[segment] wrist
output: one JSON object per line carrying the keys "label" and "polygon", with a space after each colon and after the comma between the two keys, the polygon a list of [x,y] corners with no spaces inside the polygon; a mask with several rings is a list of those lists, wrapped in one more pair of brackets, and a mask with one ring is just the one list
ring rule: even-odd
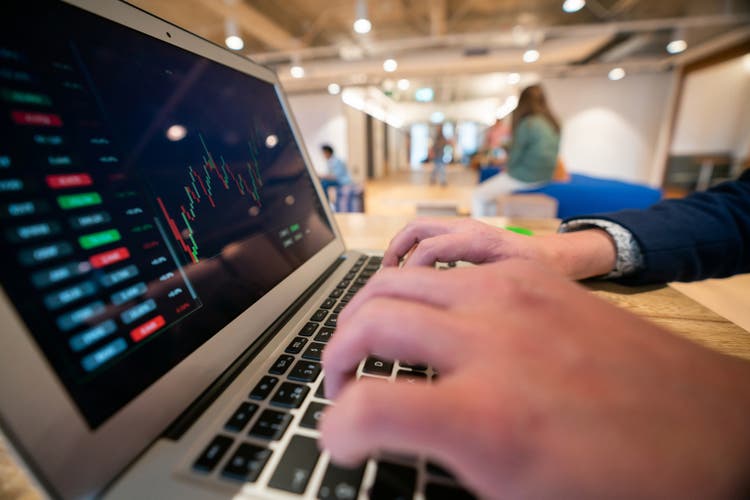
{"label": "wrist", "polygon": [[615,243],[608,233],[601,229],[593,228],[585,230],[539,237],[541,247],[546,254],[544,260],[559,270],[568,278],[578,280],[607,274],[615,268],[617,252]]}

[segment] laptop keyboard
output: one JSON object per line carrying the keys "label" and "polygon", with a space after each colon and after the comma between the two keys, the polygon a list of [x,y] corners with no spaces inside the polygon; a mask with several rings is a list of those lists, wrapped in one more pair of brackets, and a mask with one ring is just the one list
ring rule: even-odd
{"label": "laptop keyboard", "polygon": [[[269,462],[275,462],[273,472],[268,475],[267,492],[275,490],[322,499],[350,500],[364,496],[377,499],[446,498],[474,498],[471,494],[457,486],[450,474],[436,465],[417,458],[399,457],[382,458],[352,469],[340,467],[332,463],[320,464],[326,471],[317,474],[316,481],[310,482],[322,458],[315,439],[318,419],[330,402],[325,399],[320,359],[324,348],[335,332],[338,314],[354,295],[380,267],[382,257],[362,255],[292,340],[248,394],[248,400],[241,403],[192,463],[193,472],[203,475],[211,475],[224,482],[256,483]],[[413,365],[370,357],[361,363],[358,377],[373,377],[403,380],[410,383],[423,383],[436,376],[429,366]],[[291,412],[302,408],[302,417],[296,425],[290,425],[296,416]],[[286,433],[292,433],[285,446],[277,446]],[[281,454],[280,460],[272,460],[272,454]],[[370,466],[369,482],[365,480]],[[317,382],[314,392],[312,386]]]}

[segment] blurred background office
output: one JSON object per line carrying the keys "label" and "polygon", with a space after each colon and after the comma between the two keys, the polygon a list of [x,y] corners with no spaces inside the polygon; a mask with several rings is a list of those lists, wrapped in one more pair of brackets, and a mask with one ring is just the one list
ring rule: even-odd
{"label": "blurred background office", "polygon": [[[568,185],[540,192],[560,197],[556,216],[597,207],[597,192],[626,203],[647,204],[662,196],[681,196],[735,176],[747,166],[750,153],[750,1],[733,0],[433,0],[131,0],[137,6],[277,70],[316,170],[326,173],[325,159],[317,145],[328,142],[346,163],[355,182],[365,187],[367,213],[417,213],[427,200],[438,201],[459,215],[468,213],[472,190],[482,176],[489,177],[503,166],[510,138],[507,125],[523,88],[541,82],[562,128],[559,155]],[[442,159],[447,165],[447,188],[430,184],[432,136],[439,127],[446,141]],[[587,199],[589,204],[570,205],[565,196]]]}

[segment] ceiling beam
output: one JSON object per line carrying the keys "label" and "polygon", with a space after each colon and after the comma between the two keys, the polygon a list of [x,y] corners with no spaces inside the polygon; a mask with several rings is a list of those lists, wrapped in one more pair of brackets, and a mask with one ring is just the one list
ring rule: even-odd
{"label": "ceiling beam", "polygon": [[254,8],[243,2],[234,0],[230,1],[218,0],[198,0],[203,6],[224,19],[233,19],[241,29],[245,33],[260,41],[273,50],[292,50],[301,48],[300,41],[272,20]]}
{"label": "ceiling beam", "polygon": [[430,34],[433,36],[441,36],[447,34],[447,0],[431,0],[429,5],[430,27]]}
{"label": "ceiling beam", "polygon": [[[542,26],[536,29],[547,38],[551,36],[560,37],[611,36],[617,33],[636,33],[678,28],[724,26],[730,29],[739,26],[750,24],[750,14],[736,14],[730,15],[722,14],[705,16],[681,18],[667,18],[631,21],[598,23],[558,26]],[[484,46],[489,49],[498,48],[505,48],[517,46],[509,29],[490,32],[448,34],[437,36],[426,36],[374,41],[368,49],[373,54],[396,54],[400,51],[438,47],[460,47],[468,45]],[[293,54],[304,60],[322,57],[336,57],[340,48],[335,45],[327,46],[285,50],[251,54],[251,58],[262,63],[272,63],[278,60],[288,60]]]}

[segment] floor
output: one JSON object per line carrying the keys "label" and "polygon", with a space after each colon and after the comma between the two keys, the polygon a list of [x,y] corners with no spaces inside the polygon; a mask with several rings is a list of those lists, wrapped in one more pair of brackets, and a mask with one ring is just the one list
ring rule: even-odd
{"label": "floor", "polygon": [[365,207],[366,213],[376,215],[416,215],[418,205],[431,205],[454,206],[458,214],[465,215],[469,213],[471,192],[477,183],[478,173],[464,166],[454,164],[447,167],[447,181],[445,187],[438,184],[430,184],[430,170],[429,166],[417,171],[399,171],[391,174],[381,179],[367,182],[365,188]]}

